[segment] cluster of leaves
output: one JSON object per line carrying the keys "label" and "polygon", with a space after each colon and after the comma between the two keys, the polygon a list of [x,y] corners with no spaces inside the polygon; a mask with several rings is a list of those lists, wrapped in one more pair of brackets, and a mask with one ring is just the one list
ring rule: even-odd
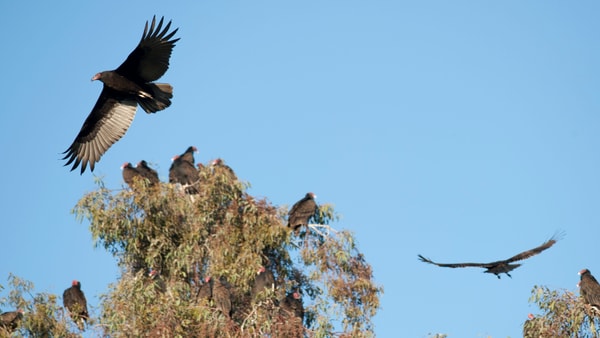
{"label": "cluster of leaves", "polygon": [[542,312],[533,318],[526,321],[523,328],[524,337],[598,337],[600,333],[599,330],[600,326],[599,313],[595,309],[584,303],[580,297],[567,290],[550,290],[549,288],[541,286],[535,286],[532,291],[530,302],[535,303]]}
{"label": "cluster of leaves", "polygon": [[[142,180],[134,182],[133,188],[114,192],[99,184],[99,189],[86,195],[79,201],[74,210],[80,219],[88,219],[95,244],[103,247],[117,257],[123,274],[102,299],[102,314],[98,326],[109,336],[235,337],[274,336],[299,337],[303,336],[326,337],[337,336],[360,337],[373,335],[372,318],[379,307],[379,297],[384,290],[373,281],[372,269],[358,250],[353,235],[346,231],[336,232],[327,224],[337,218],[331,205],[322,205],[314,216],[312,224],[296,235],[285,226],[286,208],[277,208],[265,199],[258,199],[245,192],[248,187],[223,168],[208,167],[200,170],[197,186],[198,194],[188,196],[181,187],[164,183],[150,187]],[[216,304],[200,296],[204,280],[207,276],[225,281],[231,295],[232,315],[222,313]],[[291,291],[302,291],[305,314],[303,321],[281,312],[280,303]],[[253,299],[251,289],[259,266],[264,266],[274,273],[277,288],[265,292]],[[148,277],[149,270],[159,271],[159,278]]]}

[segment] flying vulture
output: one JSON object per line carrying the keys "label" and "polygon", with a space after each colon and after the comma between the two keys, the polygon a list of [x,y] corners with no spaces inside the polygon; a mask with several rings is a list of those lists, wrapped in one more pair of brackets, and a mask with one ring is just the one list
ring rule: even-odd
{"label": "flying vulture", "polygon": [[20,309],[16,311],[5,312],[1,314],[0,315],[0,328],[2,328],[10,332],[12,332],[17,328],[20,321],[23,317],[24,310]]}
{"label": "flying vulture", "polygon": [[72,164],[71,172],[81,165],[81,175],[85,170],[88,164],[93,172],[95,164],[107,150],[125,134],[133,120],[138,103],[146,113],[153,113],[170,107],[173,89],[168,83],[152,83],[166,73],[169,66],[169,59],[175,44],[179,39],[171,39],[178,29],[168,32],[171,25],[170,20],[163,30],[163,17],[156,26],[155,17],[153,17],[149,30],[147,21],[141,40],[137,46],[120,66],[114,70],[97,73],[91,80],[101,80],[104,85],[97,102],[83,124],[82,128],[72,144],[63,154],[66,154],[63,160],[68,160],[65,166]]}
{"label": "flying vulture", "polygon": [[274,277],[272,272],[263,266],[261,266],[258,270],[251,293],[252,299],[255,299],[257,296],[259,294],[265,290],[273,290],[275,285]]}
{"label": "flying vulture", "polygon": [[63,304],[68,310],[72,319],[77,325],[80,330],[84,330],[84,325],[88,318],[87,302],[84,294],[81,290],[81,284],[78,280],[73,280],[71,287],[66,289],[63,294]]}
{"label": "flying vulture", "polygon": [[590,305],[598,311],[600,311],[600,285],[588,269],[584,269],[579,272],[580,278],[579,286],[580,288],[580,293],[585,303]]}
{"label": "flying vulture", "polygon": [[317,210],[317,206],[315,201],[316,195],[309,191],[302,199],[295,203],[289,212],[288,217],[288,227],[291,227],[296,233],[301,226],[307,226],[309,218],[314,215]]}
{"label": "flying vulture", "polygon": [[149,186],[153,186],[159,183],[159,179],[157,171],[149,167],[146,161],[142,159],[137,165],[137,169],[138,171],[142,176],[143,177],[148,180],[149,184]]}
{"label": "flying vulture", "polygon": [[185,187],[185,192],[189,194],[197,194],[198,190],[196,186],[199,180],[198,171],[192,162],[186,161],[182,155],[176,155],[173,159],[173,161],[169,170],[169,183],[178,183]]}
{"label": "flying vulture", "polygon": [[127,162],[121,166],[122,174],[124,180],[127,184],[128,186],[132,188],[133,186],[134,178],[139,177],[138,179],[142,177],[142,176],[138,169],[132,166],[131,163]]}
{"label": "flying vulture", "polygon": [[291,318],[296,317],[303,321],[304,313],[303,305],[300,293],[296,290],[285,297],[280,303],[280,315],[287,318]]}
{"label": "flying vulture", "polygon": [[447,264],[434,262],[427,258],[421,255],[417,255],[421,261],[443,267],[455,268],[472,267],[477,267],[486,268],[485,273],[492,273],[500,279],[500,274],[504,273],[512,278],[512,276],[508,273],[522,264],[509,264],[513,262],[523,260],[538,254],[554,245],[558,239],[562,237],[562,233],[557,233],[550,239],[539,246],[530,250],[525,251],[505,260],[497,261],[489,263],[457,263]]}

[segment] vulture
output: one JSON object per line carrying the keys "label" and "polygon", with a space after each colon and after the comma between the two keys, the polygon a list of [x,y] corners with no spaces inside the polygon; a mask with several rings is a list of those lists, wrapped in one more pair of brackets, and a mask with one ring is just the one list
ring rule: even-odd
{"label": "vulture", "polygon": [[148,276],[149,278],[149,282],[153,284],[154,288],[154,290],[163,293],[166,291],[166,286],[164,280],[162,279],[158,270],[153,269],[149,272]]}
{"label": "vulture", "polygon": [[485,273],[492,273],[500,279],[500,274],[504,273],[512,278],[512,276],[508,273],[521,265],[522,264],[509,264],[513,262],[523,260],[538,254],[554,245],[558,239],[562,237],[562,233],[557,233],[550,239],[539,246],[530,250],[525,251],[505,260],[498,261],[487,263],[453,263],[449,264],[443,263],[437,263],[421,255],[418,255],[419,259],[424,262],[436,265],[440,267],[458,268],[471,267],[480,267],[486,269]]}
{"label": "vulture", "polygon": [[543,326],[543,320],[540,316],[536,318],[532,313],[528,314],[528,318],[523,325],[523,338],[537,338],[542,337],[541,330]]}
{"label": "vulture", "polygon": [[598,311],[600,311],[600,285],[588,269],[584,269],[579,272],[580,278],[579,286],[580,288],[580,294],[586,304],[588,304],[594,308]]}
{"label": "vulture", "polygon": [[222,313],[227,317],[231,317],[232,312],[231,293],[228,286],[225,282],[219,279],[214,281],[211,279],[210,281],[212,285],[212,298],[214,302]]}
{"label": "vulture", "polygon": [[63,294],[63,304],[68,310],[72,319],[77,325],[80,330],[84,331],[84,325],[88,318],[87,302],[84,294],[81,290],[81,284],[78,280],[73,280],[71,287],[66,289]]}
{"label": "vulture", "polygon": [[125,134],[132,122],[139,104],[146,113],[153,113],[170,107],[173,89],[168,83],[152,83],[164,75],[169,66],[169,59],[175,44],[179,39],[171,39],[178,29],[168,32],[171,25],[170,20],[162,30],[164,17],[157,24],[154,16],[149,29],[147,21],[140,42],[121,65],[114,70],[101,72],[92,77],[92,81],[99,80],[103,83],[103,88],[97,101],[72,144],[63,154],[66,154],[63,160],[67,160],[65,167],[73,163],[71,172],[81,165],[81,175],[89,164],[91,171],[106,151]]}
{"label": "vulture", "polygon": [[198,190],[195,185],[199,178],[198,171],[192,162],[186,161],[182,155],[176,155],[173,159],[172,165],[169,170],[169,183],[178,183],[185,187],[185,192],[189,194],[197,194]]}
{"label": "vulture", "polygon": [[204,283],[202,283],[198,292],[198,299],[206,299],[208,303],[212,298],[212,286],[211,277],[205,277],[204,279]]}
{"label": "vulture", "polygon": [[287,318],[291,318],[296,317],[303,321],[304,313],[303,305],[300,293],[296,290],[285,297],[280,303],[280,315]]}
{"label": "vulture", "polygon": [[198,151],[196,147],[194,146],[189,146],[184,153],[180,155],[181,159],[188,162],[194,165],[195,161],[194,157],[194,153]]}
{"label": "vulture", "polygon": [[1,314],[0,315],[0,328],[2,328],[10,332],[13,332],[18,326],[20,321],[23,317],[23,315],[24,311],[20,309],[16,311],[5,312]]}
{"label": "vulture", "polygon": [[222,159],[218,158],[211,162],[211,167],[212,165],[213,170],[217,171],[217,170],[221,172],[222,174],[226,175],[227,178],[232,181],[236,181],[237,177],[234,172],[232,168],[225,164]]}
{"label": "vulture", "polygon": [[132,166],[131,163],[127,162],[121,166],[122,174],[124,180],[130,188],[134,188],[133,187],[134,178],[138,177],[138,179],[142,177],[142,176],[138,169]]}
{"label": "vulture", "polygon": [[262,265],[258,270],[251,293],[252,299],[255,299],[257,296],[259,294],[265,290],[273,290],[275,285],[274,275],[271,271],[267,269]]}
{"label": "vulture", "polygon": [[141,176],[148,180],[149,184],[149,186],[153,186],[159,183],[159,179],[157,171],[149,167],[146,161],[142,159],[137,165],[137,169]]}
{"label": "vulture", "polygon": [[314,215],[317,210],[317,205],[315,201],[316,195],[309,191],[302,199],[295,203],[291,209],[288,214],[288,227],[291,227],[296,233],[301,226],[307,226],[309,218]]}

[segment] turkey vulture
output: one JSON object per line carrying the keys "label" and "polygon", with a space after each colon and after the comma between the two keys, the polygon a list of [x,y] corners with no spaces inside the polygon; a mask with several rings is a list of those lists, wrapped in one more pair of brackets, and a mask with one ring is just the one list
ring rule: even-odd
{"label": "turkey vulture", "polygon": [[159,183],[159,179],[157,171],[149,167],[146,161],[142,159],[137,165],[137,169],[138,171],[142,176],[143,177],[148,180],[149,184],[149,186],[153,186]]}
{"label": "turkey vulture", "polygon": [[258,270],[251,293],[252,299],[255,299],[257,296],[259,294],[265,290],[273,290],[275,285],[274,277],[272,272],[263,266],[261,266]]}
{"label": "turkey vulture", "polygon": [[454,263],[450,264],[436,263],[421,255],[417,255],[421,261],[443,267],[455,268],[472,267],[477,267],[486,268],[485,273],[493,273],[500,279],[500,274],[504,273],[512,278],[512,276],[508,273],[522,264],[509,264],[513,262],[523,260],[538,254],[554,245],[558,239],[562,238],[562,233],[557,233],[550,239],[539,246],[530,250],[525,251],[505,260],[497,261],[489,263]]}
{"label": "turkey vulture", "polygon": [[148,274],[149,279],[149,283],[152,283],[154,287],[154,290],[158,292],[163,293],[166,291],[166,285],[163,279],[162,279],[158,270],[152,269]]}
{"label": "turkey vulture", "polygon": [[314,215],[317,210],[317,206],[315,201],[316,195],[309,191],[302,199],[295,203],[289,212],[288,217],[288,227],[290,227],[296,232],[302,225],[307,226],[309,218]]}
{"label": "turkey vulture", "polygon": [[225,164],[222,159],[218,158],[211,162],[211,166],[213,167],[213,170],[218,171],[223,174],[226,175],[227,178],[232,181],[236,181],[237,177],[234,172],[232,168]]}
{"label": "turkey vulture", "polygon": [[285,297],[280,303],[280,315],[288,318],[292,317],[296,317],[303,321],[304,311],[301,297],[300,293],[296,290]]}
{"label": "turkey vulture", "polygon": [[198,298],[202,300],[202,299],[206,299],[207,303],[208,302],[212,299],[212,284],[211,277],[206,277],[204,278],[204,282],[200,287],[200,288],[198,292]]}
{"label": "turkey vulture", "polygon": [[221,311],[225,316],[230,317],[232,312],[231,293],[229,289],[228,285],[226,285],[224,281],[219,279],[213,281],[211,278],[212,288],[212,298],[214,302]]}
{"label": "turkey vulture", "polygon": [[63,304],[68,310],[73,320],[77,325],[80,330],[84,330],[84,325],[88,318],[87,302],[84,294],[81,290],[81,284],[78,280],[73,280],[71,287],[66,289],[63,294]]}
{"label": "turkey vulture", "polygon": [[194,157],[194,153],[198,151],[196,147],[194,146],[189,146],[184,153],[180,155],[181,159],[188,162],[194,165],[195,161]]}
{"label": "turkey vulture", "polygon": [[197,194],[198,192],[197,187],[194,186],[197,182],[199,178],[198,175],[198,171],[192,162],[186,161],[182,155],[176,155],[173,159],[172,165],[169,170],[169,183],[178,183],[185,187],[185,192],[189,194]]}
{"label": "turkey vulture", "polygon": [[20,321],[23,317],[24,310],[20,309],[16,311],[5,312],[1,314],[0,315],[0,328],[4,328],[10,332],[12,332],[17,328]]}
{"label": "turkey vulture", "polygon": [[134,188],[133,187],[134,178],[138,177],[138,179],[142,177],[140,173],[137,168],[133,167],[128,161],[121,166],[122,174],[124,180],[130,188]]}
{"label": "turkey vulture", "polygon": [[71,172],[81,164],[81,175],[85,170],[88,164],[93,172],[95,164],[108,149],[124,135],[132,122],[135,115],[138,103],[146,113],[153,113],[164,109],[170,106],[173,90],[171,85],[164,83],[151,83],[163,76],[169,66],[169,59],[176,42],[180,39],[171,39],[178,29],[168,33],[171,25],[170,20],[162,31],[163,21],[162,17],[157,26],[154,16],[149,30],[147,21],[140,42],[123,63],[115,70],[97,73],[91,80],[101,80],[104,85],[97,102],[83,124],[82,128],[72,144],[63,154],[66,154],[63,160],[68,160],[65,166],[72,164]]}
{"label": "turkey vulture", "polygon": [[579,272],[580,278],[579,286],[580,288],[580,295],[582,296],[585,303],[590,305],[598,311],[600,311],[600,285],[588,269],[584,269]]}

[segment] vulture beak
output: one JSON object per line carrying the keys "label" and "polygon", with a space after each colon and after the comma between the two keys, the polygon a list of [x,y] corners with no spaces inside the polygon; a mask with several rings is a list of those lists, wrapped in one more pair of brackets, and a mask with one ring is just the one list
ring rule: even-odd
{"label": "vulture beak", "polygon": [[92,81],[94,81],[100,79],[101,75],[102,74],[98,73],[92,77],[91,80]]}

